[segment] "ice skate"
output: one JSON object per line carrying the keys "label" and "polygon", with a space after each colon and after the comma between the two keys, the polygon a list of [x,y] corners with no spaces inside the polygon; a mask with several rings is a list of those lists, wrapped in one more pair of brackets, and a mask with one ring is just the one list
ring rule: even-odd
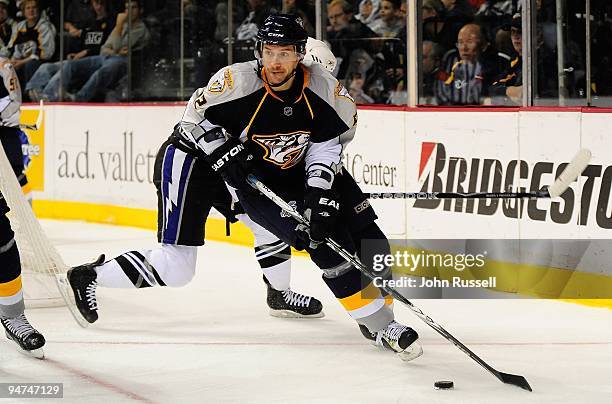
{"label": "ice skate", "polygon": [[100,265],[104,262],[104,255],[102,255],[94,262],[74,267],[67,272],[67,278],[74,294],[75,302],[78,310],[88,323],[93,323],[98,319],[96,293],[97,283],[96,279],[97,275],[93,267]]}
{"label": "ice skate", "polygon": [[319,318],[324,317],[321,303],[318,299],[289,290],[280,291],[273,288],[264,276],[264,281],[267,286],[267,303],[270,309],[270,315],[275,317],[288,318]]}
{"label": "ice skate", "polygon": [[394,351],[402,360],[407,361],[413,360],[422,355],[423,351],[421,345],[417,340],[418,336],[417,332],[411,328],[396,322],[392,321],[388,326],[374,333],[369,332],[366,326],[359,325],[360,330],[365,337],[370,340],[377,346],[385,348]]}
{"label": "ice skate", "polygon": [[44,359],[44,352],[42,348],[45,344],[45,339],[43,335],[31,326],[24,314],[19,315],[19,316],[11,318],[0,319],[0,321],[5,329],[7,338],[15,342],[18,346],[20,352],[38,359]]}

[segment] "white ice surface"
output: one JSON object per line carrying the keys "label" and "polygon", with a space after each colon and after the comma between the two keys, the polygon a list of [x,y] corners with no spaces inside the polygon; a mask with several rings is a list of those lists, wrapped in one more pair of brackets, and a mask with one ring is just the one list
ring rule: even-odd
{"label": "white ice surface", "polygon": [[[64,308],[28,310],[28,318],[47,336],[46,361],[20,356],[8,342],[0,342],[0,382],[64,382],[64,402],[95,403],[137,402],[160,403],[276,402],[335,403],[612,403],[612,310],[542,300],[421,300],[414,303],[499,371],[524,375],[534,389],[532,393],[503,384],[428,327],[404,307],[396,303],[397,318],[419,331],[425,354],[410,364],[369,345],[321,280],[318,271],[306,258],[294,258],[292,284],[294,289],[317,296],[324,303],[325,319],[291,320],[269,317],[261,275],[250,248],[209,241],[199,252],[197,275],[188,288],[133,290],[99,289],[100,320],[88,329],[79,328]],[[68,264],[80,264],[103,252],[110,257],[127,250],[155,246],[155,234],[150,231],[77,222],[43,221],[45,230]],[[448,391],[433,390],[435,380],[454,380],[456,389]]]}

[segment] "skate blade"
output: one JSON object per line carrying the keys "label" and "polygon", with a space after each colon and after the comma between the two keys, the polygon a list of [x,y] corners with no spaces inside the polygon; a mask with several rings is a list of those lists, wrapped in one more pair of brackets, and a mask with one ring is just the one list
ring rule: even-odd
{"label": "skate blade", "polygon": [[398,352],[397,354],[403,362],[404,361],[410,361],[415,359],[419,357],[423,354],[423,350],[421,344],[417,341],[415,341],[409,346],[404,350],[402,352]]}
{"label": "skate blade", "polygon": [[25,350],[18,346],[17,348],[18,352],[25,356],[31,357],[36,359],[43,360],[45,357],[44,351],[42,347],[40,348],[28,351],[29,350]]}
{"label": "skate blade", "polygon": [[69,311],[77,323],[83,328],[87,328],[90,323],[82,316],[75,303],[75,298],[74,296],[68,280],[66,274],[56,274],[56,282],[59,290],[64,300]]}
{"label": "skate blade", "polygon": [[282,318],[301,318],[305,319],[314,318],[323,318],[325,315],[323,311],[315,314],[307,315],[300,314],[289,310],[283,310],[269,309],[269,315],[273,317]]}

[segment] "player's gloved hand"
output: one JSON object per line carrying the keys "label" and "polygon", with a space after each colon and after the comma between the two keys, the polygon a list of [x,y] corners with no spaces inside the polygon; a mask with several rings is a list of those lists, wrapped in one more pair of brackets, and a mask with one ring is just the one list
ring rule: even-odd
{"label": "player's gloved hand", "polygon": [[231,186],[239,190],[246,192],[254,192],[253,187],[246,181],[248,174],[252,174],[251,164],[253,160],[253,156],[248,150],[245,145],[236,139],[230,138],[221,146],[216,149],[216,150],[206,157],[206,160],[211,166],[214,171],[220,174],[224,181]]}
{"label": "player's gloved hand", "polygon": [[339,204],[337,196],[334,191],[313,187],[308,187],[305,194],[304,207],[304,216],[310,221],[310,228],[307,229],[303,226],[297,229],[298,238],[308,245],[312,248],[317,248],[318,245],[324,242],[325,238],[329,237],[334,225],[339,212]]}

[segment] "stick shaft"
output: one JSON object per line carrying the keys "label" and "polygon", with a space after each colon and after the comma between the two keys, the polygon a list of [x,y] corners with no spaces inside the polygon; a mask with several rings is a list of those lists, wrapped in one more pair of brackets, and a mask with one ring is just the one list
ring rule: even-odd
{"label": "stick shaft", "polygon": [[414,192],[382,193],[364,193],[368,198],[375,199],[469,199],[496,198],[500,199],[507,198],[551,198],[547,190],[542,191],[528,192],[482,192],[468,193],[446,192]]}
{"label": "stick shaft", "polygon": [[561,195],[581,174],[588,165],[591,157],[591,152],[587,149],[581,149],[578,152],[552,185],[545,187],[539,191],[517,192],[473,192],[469,193],[451,192],[424,192],[392,193],[365,193],[367,197],[373,199],[441,199],[496,198],[500,199],[509,198],[553,198]]}

